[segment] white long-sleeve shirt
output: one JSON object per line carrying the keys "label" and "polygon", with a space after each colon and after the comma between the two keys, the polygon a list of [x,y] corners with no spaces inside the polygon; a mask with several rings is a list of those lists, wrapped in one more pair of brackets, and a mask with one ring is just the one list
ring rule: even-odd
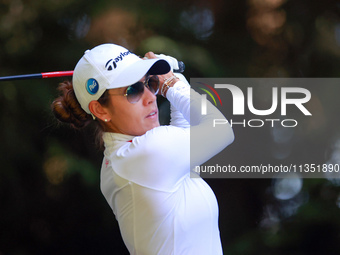
{"label": "white long-sleeve shirt", "polygon": [[[208,103],[208,115],[201,115],[201,96],[180,80],[167,93],[167,98],[171,104],[171,125],[157,127],[140,136],[136,137],[115,133],[105,133],[103,137],[105,144],[104,157],[101,172],[101,189],[118,222],[124,242],[131,255],[165,255],[169,254],[180,255],[223,255],[218,225],[218,206],[214,193],[204,180],[190,170],[190,159],[193,165],[200,165],[220,151],[233,141],[234,137],[232,129],[229,125],[220,125],[214,128],[212,123],[213,119],[224,119],[223,115],[212,105]],[[190,145],[190,132],[201,138],[192,140]],[[198,178],[191,178],[194,174]]]}

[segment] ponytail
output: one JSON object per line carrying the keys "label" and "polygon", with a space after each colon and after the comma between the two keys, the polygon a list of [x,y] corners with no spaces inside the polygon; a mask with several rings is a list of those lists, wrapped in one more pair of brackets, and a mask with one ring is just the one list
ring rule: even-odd
{"label": "ponytail", "polygon": [[92,122],[92,116],[84,111],[77,100],[73,89],[72,82],[68,81],[65,81],[59,84],[58,89],[60,91],[61,95],[53,101],[51,106],[52,110],[55,116],[59,121],[70,124],[73,128],[78,129],[82,128],[86,126]]}

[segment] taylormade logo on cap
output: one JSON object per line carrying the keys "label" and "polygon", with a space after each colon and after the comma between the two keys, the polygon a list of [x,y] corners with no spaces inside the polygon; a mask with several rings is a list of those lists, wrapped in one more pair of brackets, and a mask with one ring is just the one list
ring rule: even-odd
{"label": "taylormade logo on cap", "polygon": [[[112,58],[106,62],[105,67],[107,71],[111,71],[117,68],[117,64],[118,62],[124,60],[122,59],[130,54],[134,54],[129,51],[124,51],[126,52],[120,52],[120,53],[117,57],[113,58]],[[87,80],[86,85],[86,90],[90,95],[94,95],[98,92],[99,88],[99,84],[97,80],[93,78],[91,78]]]}
{"label": "taylormade logo on cap", "polygon": [[121,52],[120,55],[113,59],[111,59],[106,63],[105,68],[109,71],[110,71],[116,68],[117,67],[117,63],[120,61],[122,61],[124,57],[130,54],[133,54],[129,51],[125,51],[127,52]]}

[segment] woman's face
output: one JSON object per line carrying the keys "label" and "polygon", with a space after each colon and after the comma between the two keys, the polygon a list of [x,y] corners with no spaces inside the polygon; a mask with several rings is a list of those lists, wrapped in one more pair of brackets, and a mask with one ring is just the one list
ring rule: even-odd
{"label": "woman's face", "polygon": [[[144,92],[138,102],[133,104],[128,102],[127,98],[123,95],[125,92],[127,87],[112,89],[108,90],[109,102],[107,109],[111,119],[107,124],[110,132],[120,133],[129,135],[138,136],[145,134],[147,131],[159,126],[158,109],[157,105],[156,96],[148,88],[144,87]],[[140,81],[144,82],[145,78],[142,78]],[[111,95],[121,95],[123,96],[109,96]]]}

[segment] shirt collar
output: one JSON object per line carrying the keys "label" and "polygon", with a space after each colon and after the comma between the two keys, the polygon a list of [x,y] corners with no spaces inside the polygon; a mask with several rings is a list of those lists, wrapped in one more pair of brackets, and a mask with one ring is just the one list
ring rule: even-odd
{"label": "shirt collar", "polygon": [[115,145],[121,144],[122,143],[129,142],[136,136],[127,135],[118,133],[104,132],[103,137],[104,144],[106,148],[111,147]]}

